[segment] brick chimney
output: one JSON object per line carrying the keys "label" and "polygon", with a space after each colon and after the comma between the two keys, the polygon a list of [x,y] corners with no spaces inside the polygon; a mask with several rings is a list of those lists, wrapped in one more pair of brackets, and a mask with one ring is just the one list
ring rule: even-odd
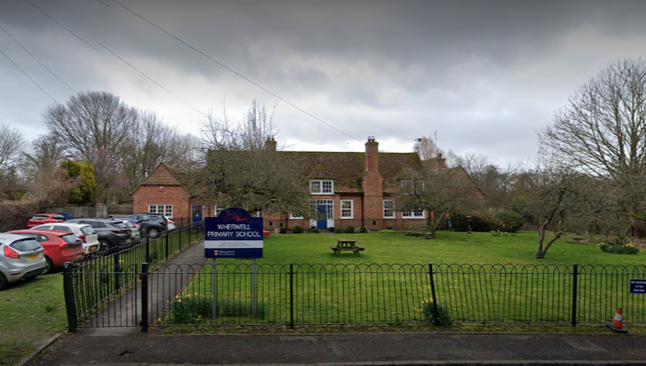
{"label": "brick chimney", "polygon": [[367,141],[365,145],[365,168],[367,173],[378,173],[379,171],[378,152],[378,148],[379,144],[375,140],[374,136],[369,136]]}
{"label": "brick chimney", "polygon": [[265,146],[266,150],[271,151],[276,151],[277,149],[277,143],[274,138],[273,135],[266,140]]}
{"label": "brick chimney", "polygon": [[373,136],[369,136],[365,146],[365,173],[362,181],[362,185],[364,196],[363,222],[362,224],[372,230],[383,228],[383,178],[379,172],[379,159],[378,144]]}

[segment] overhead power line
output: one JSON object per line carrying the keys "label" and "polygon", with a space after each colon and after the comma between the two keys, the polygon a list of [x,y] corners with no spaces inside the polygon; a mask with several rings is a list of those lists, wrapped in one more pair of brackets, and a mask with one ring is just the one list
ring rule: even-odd
{"label": "overhead power line", "polygon": [[165,91],[185,104],[200,114],[209,119],[209,116],[205,114],[192,105],[187,102],[173,93],[169,90],[147,75],[130,63],[111,50],[111,49],[99,42],[99,46],[100,45],[120,60],[135,70]]}
{"label": "overhead power line", "polygon": [[71,34],[96,51],[99,51],[89,43],[72,31],[53,18],[45,12],[35,5],[28,0],[23,0],[26,2],[36,9],[51,20],[66,30]]}
{"label": "overhead power line", "polygon": [[48,96],[55,102],[57,102],[57,100],[53,97],[43,88],[20,67],[17,63],[13,61],[10,56],[0,49],[0,53],[1,53],[12,63],[34,84],[44,93]]}
{"label": "overhead power line", "polygon": [[34,55],[23,45],[10,33],[4,28],[0,25],[0,29],[2,30],[8,35],[25,51],[51,74],[55,77],[62,83],[69,88],[72,92],[76,93],[76,91],[55,73],[44,64]]}
{"label": "overhead power line", "polygon": [[306,111],[259,84],[208,55],[195,47],[169,32],[117,1],[113,0],[113,2],[129,12],[153,26],[159,30],[183,44],[208,59],[217,64],[241,78],[292,107],[312,118],[337,131],[358,142],[361,142],[347,133],[332,125]]}

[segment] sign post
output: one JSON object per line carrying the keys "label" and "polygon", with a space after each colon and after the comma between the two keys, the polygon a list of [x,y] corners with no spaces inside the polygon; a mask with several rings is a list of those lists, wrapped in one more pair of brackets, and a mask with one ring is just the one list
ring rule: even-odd
{"label": "sign post", "polygon": [[217,312],[216,258],[238,258],[253,259],[252,296],[252,316],[255,317],[256,273],[255,268],[256,258],[263,258],[263,219],[259,217],[251,217],[247,211],[239,208],[230,208],[225,210],[217,217],[207,217],[205,221],[205,258],[213,258],[213,276],[212,280],[213,294],[212,315],[215,320]]}

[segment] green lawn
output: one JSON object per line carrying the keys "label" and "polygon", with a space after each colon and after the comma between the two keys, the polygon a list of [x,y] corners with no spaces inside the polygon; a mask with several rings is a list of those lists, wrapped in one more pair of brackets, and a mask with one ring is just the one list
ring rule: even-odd
{"label": "green lawn", "polygon": [[[258,264],[373,263],[432,263],[437,264],[441,263],[560,264],[572,264],[643,265],[645,254],[623,255],[604,253],[594,245],[568,243],[567,239],[557,242],[549,251],[546,258],[542,260],[535,259],[537,234],[533,232],[523,232],[514,236],[496,237],[489,233],[476,233],[472,234],[448,232],[439,232],[437,240],[427,240],[423,238],[391,234],[289,234],[285,235],[273,234],[264,241],[264,258],[258,260]],[[33,350],[36,346],[56,333],[65,331],[66,319],[62,287],[62,274],[56,273],[38,277],[35,281],[20,284],[0,293],[0,334],[6,335],[0,339],[0,366],[12,365]],[[357,244],[366,248],[359,257],[347,251],[335,256],[329,246],[335,244],[337,238],[349,238],[357,240]],[[220,259],[219,263],[238,263],[242,261]],[[189,241],[185,237],[184,248]]]}

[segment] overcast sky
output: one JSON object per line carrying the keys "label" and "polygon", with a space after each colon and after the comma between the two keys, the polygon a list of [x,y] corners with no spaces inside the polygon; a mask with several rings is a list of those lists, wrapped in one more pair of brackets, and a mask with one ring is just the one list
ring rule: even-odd
{"label": "overcast sky", "polygon": [[641,59],[646,51],[646,1],[376,1],[327,1],[65,0],[0,0],[0,124],[20,130],[28,141],[46,132],[41,113],[54,103],[66,103],[71,96],[81,91],[108,91],[130,106],[153,112],[180,131],[198,136],[210,110],[219,118],[225,105],[231,119],[238,120],[254,98],[265,105],[281,128],[276,138],[292,150],[363,151],[367,136],[375,136],[383,152],[412,152],[415,138],[435,136],[441,149],[459,154],[478,153],[501,165],[534,159],[537,151],[537,133],[553,122],[554,112],[564,106],[569,96],[608,65],[624,58]]}

